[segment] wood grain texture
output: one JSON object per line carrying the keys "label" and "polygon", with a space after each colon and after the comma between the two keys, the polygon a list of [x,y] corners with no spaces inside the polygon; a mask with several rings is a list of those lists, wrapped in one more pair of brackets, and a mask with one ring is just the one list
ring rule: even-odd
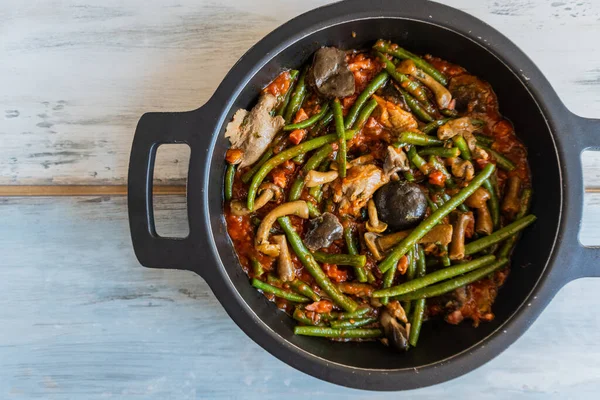
{"label": "wood grain texture", "polygon": [[[131,250],[125,198],[52,198],[0,199],[0,252],[3,256],[0,272],[0,377],[0,398],[67,399],[226,399],[305,398],[309,396],[325,396],[332,399],[389,399],[391,395],[340,388],[300,373],[271,356],[254,343],[231,321],[201,278],[189,272],[144,269],[138,264]],[[504,353],[478,370],[448,383],[409,392],[412,399],[444,398],[448,393],[460,393],[462,398],[495,399],[513,398],[534,399],[594,398],[600,389],[600,317],[593,311],[600,307],[599,280],[583,279],[569,284],[560,292],[528,332]],[[179,197],[164,196],[159,199],[167,208],[183,210],[185,200]],[[169,214],[160,221],[176,233],[186,222]],[[596,236],[600,231],[600,212],[595,212]]]}
{"label": "wood grain texture", "polygon": [[[168,0],[147,4],[141,1],[53,0],[32,3],[15,0],[5,0],[0,11],[1,30],[0,57],[0,184],[124,184],[131,141],[137,121],[144,112],[190,110],[202,105],[211,95],[228,70],[243,53],[267,33],[294,16],[330,1],[277,1],[275,6],[268,0],[250,1]],[[546,75],[568,107],[582,116],[600,117],[600,56],[597,40],[600,35],[600,2],[573,0],[552,2],[543,0],[444,0],[446,4],[462,9],[484,20],[505,34],[526,52]],[[168,153],[169,161],[158,168],[155,176],[157,183],[181,183],[186,177],[186,153],[172,148]],[[600,186],[600,155],[590,155],[592,185]]]}

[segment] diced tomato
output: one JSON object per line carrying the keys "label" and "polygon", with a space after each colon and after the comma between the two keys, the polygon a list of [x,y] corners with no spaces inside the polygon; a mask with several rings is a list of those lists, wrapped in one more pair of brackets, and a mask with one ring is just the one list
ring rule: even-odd
{"label": "diced tomato", "polygon": [[407,271],[408,267],[408,258],[405,254],[404,256],[402,256],[397,265],[397,269],[402,275]]}
{"label": "diced tomato", "polygon": [[343,282],[347,280],[348,275],[346,271],[338,269],[337,265],[324,263],[323,265],[323,269],[329,278],[330,278],[336,282]]}
{"label": "diced tomato", "polygon": [[297,129],[293,131],[292,131],[289,136],[289,141],[295,145],[297,145],[306,137],[307,131],[304,129]]}
{"label": "diced tomato", "polygon": [[351,95],[342,99],[342,107],[344,112],[345,112],[350,109],[355,102],[357,97],[357,95]]}
{"label": "diced tomato", "polygon": [[285,71],[272,81],[268,86],[264,88],[264,91],[271,94],[275,96],[279,96],[284,94],[288,91],[290,84],[290,75],[288,71]]}
{"label": "diced tomato", "polygon": [[298,123],[307,119],[308,119],[308,115],[303,108],[300,108],[296,114],[293,120],[293,123]]}
{"label": "diced tomato", "polygon": [[430,184],[438,186],[444,186],[446,180],[446,176],[441,172],[437,170],[435,171],[434,171],[429,174],[429,178],[428,180]]}
{"label": "diced tomato", "polygon": [[504,137],[513,133],[513,128],[511,124],[511,123],[504,119],[494,125],[493,131],[494,135],[498,138],[500,138]]}
{"label": "diced tomato", "polygon": [[326,300],[320,300],[322,301],[315,302],[305,307],[306,310],[313,311],[319,313],[324,313],[331,312],[333,309],[333,305],[330,301]]}
{"label": "diced tomato", "polygon": [[242,150],[238,149],[228,149],[226,153],[226,161],[231,164],[235,164],[239,162],[245,153]]}

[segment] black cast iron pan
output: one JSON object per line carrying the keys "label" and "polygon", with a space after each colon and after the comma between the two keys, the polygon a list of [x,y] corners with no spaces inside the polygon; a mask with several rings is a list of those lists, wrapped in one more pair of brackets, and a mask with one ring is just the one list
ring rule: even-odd
{"label": "black cast iron pan", "polygon": [[[529,58],[500,33],[476,18],[447,6],[419,0],[385,1],[351,0],[320,8],[295,18],[270,34],[247,52],[230,71],[209,101],[197,110],[180,113],[150,113],[143,116],[137,125],[129,166],[128,197],[130,225],[135,252],[141,264],[147,267],[185,269],[194,271],[204,278],[233,320],[255,341],[272,354],[295,368],[324,380],[351,387],[373,390],[399,390],[427,386],[462,375],[496,356],[522,335],[561,287],[571,280],[587,276],[600,276],[600,250],[580,246],[578,235],[582,211],[583,186],[580,153],[587,148],[600,147],[600,121],[580,118],[567,110],[542,74]],[[251,106],[259,91],[283,69],[302,65],[319,46],[331,45],[346,49],[368,47],[378,38],[390,39],[419,54],[430,53],[465,67],[474,74],[490,82],[498,95],[502,113],[514,123],[517,132],[528,148],[535,196],[533,211],[538,217],[536,224],[527,230],[514,254],[512,271],[494,306],[495,319],[474,329],[468,322],[457,326],[433,322],[424,325],[418,347],[404,354],[396,353],[378,343],[333,343],[324,339],[293,336],[294,322],[253,288],[239,265],[227,235],[223,216],[222,192],[224,173],[224,155],[229,143],[223,136],[224,127],[238,108]],[[184,239],[159,238],[154,228],[152,205],[152,177],[156,148],[163,143],[187,143],[191,149],[187,194],[190,235]]]}

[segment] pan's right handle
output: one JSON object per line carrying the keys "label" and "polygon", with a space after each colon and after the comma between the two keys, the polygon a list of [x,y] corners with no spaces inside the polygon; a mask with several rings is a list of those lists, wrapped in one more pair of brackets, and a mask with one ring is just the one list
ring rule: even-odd
{"label": "pan's right handle", "polygon": [[[187,112],[148,113],[142,116],[137,126],[131,151],[128,178],[128,206],[130,227],[134,251],[140,263],[145,267],[156,268],[188,269],[202,260],[202,251],[206,252],[204,225],[201,217],[203,212],[201,199],[190,199],[190,193],[202,193],[202,190],[192,190],[191,185],[202,185],[201,171],[192,171],[192,161],[201,169],[205,168],[207,149],[212,133],[208,108],[206,105],[196,110]],[[184,143],[190,146],[190,167],[188,175],[188,209],[189,235],[184,238],[171,238],[158,236],[155,228],[153,206],[153,175],[156,152],[160,144],[174,144]]]}
{"label": "pan's right handle", "polygon": [[[586,150],[593,150],[600,151],[600,119],[594,119],[584,118],[576,116],[576,121],[580,128],[580,133],[576,136],[580,153]],[[600,277],[600,246],[590,247],[582,246],[580,243],[581,248],[578,263],[581,277]]]}

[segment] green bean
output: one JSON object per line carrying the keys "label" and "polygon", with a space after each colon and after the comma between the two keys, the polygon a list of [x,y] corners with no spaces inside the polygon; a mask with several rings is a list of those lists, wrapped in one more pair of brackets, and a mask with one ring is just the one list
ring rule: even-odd
{"label": "green bean", "polygon": [[304,179],[306,175],[310,171],[315,169],[333,152],[333,148],[331,144],[326,144],[319,149],[310,157],[301,170],[296,179],[292,185],[289,194],[289,201],[294,201],[299,199],[301,195],[302,191],[304,187]]}
{"label": "green bean", "polygon": [[396,45],[392,45],[392,43],[388,41],[378,40],[374,47],[377,50],[383,53],[389,54],[400,59],[409,59],[413,61],[417,67],[421,69],[440,83],[445,86],[448,84],[447,79],[443,74],[430,64],[420,57]]}
{"label": "green bean", "polygon": [[494,138],[480,134],[474,134],[475,137],[478,143],[480,143],[486,146],[491,146],[494,142]]}
{"label": "green bean", "polygon": [[440,258],[441,264],[445,267],[449,267],[451,264],[451,262],[448,255],[448,246],[446,245],[439,245],[438,247],[440,251]]}
{"label": "green bean", "polygon": [[455,145],[460,151],[460,156],[465,160],[470,161],[472,158],[470,150],[466,141],[463,136],[459,135],[452,137],[452,139]]}
{"label": "green bean", "polygon": [[333,104],[334,119],[335,123],[336,131],[339,141],[339,148],[337,154],[338,173],[341,178],[344,178],[346,175],[347,163],[347,145],[345,135],[344,121],[343,116],[342,109],[340,101],[336,98]]}
{"label": "green bean", "polygon": [[352,127],[352,129],[358,132],[363,128],[367,121],[378,104],[375,99],[371,98],[360,111],[358,116]]}
{"label": "green bean", "polygon": [[344,121],[345,129],[350,129],[354,124],[357,118],[359,113],[369,98],[381,87],[386,83],[389,78],[389,74],[385,71],[382,71],[372,79],[363,91],[357,98],[355,102],[350,109],[347,114]]}
{"label": "green bean", "polygon": [[284,112],[288,105],[295,85],[296,79],[299,73],[299,71],[295,70],[291,70],[290,72],[289,70],[290,78],[290,83],[287,91],[281,103],[277,108],[276,113],[277,116],[283,116]]}
{"label": "green bean", "polygon": [[391,268],[395,267],[400,258],[420,239],[436,225],[446,216],[455,209],[477,190],[488,177],[494,172],[495,168],[494,164],[490,163],[485,166],[482,170],[467,186],[462,189],[441,207],[424,220],[404,239],[397,245],[379,265],[379,269],[383,272],[387,271]]}
{"label": "green bean", "polygon": [[415,178],[412,172],[413,171],[408,170],[407,171],[403,171],[403,175],[406,181],[410,182],[414,182],[415,180]]}
{"label": "green bean", "polygon": [[436,202],[432,201],[431,197],[430,196],[426,196],[427,201],[429,206],[432,210],[432,211],[436,211],[438,208],[438,206]]}
{"label": "green bean", "polygon": [[455,147],[450,148],[440,147],[428,147],[418,152],[419,156],[437,156],[445,158],[452,158],[457,157],[461,154],[459,148]]}
{"label": "green bean", "polygon": [[292,131],[298,129],[305,129],[309,128],[319,121],[328,112],[329,108],[329,104],[328,103],[323,106],[319,112],[307,119],[297,123],[284,126],[283,129],[285,131]]}
{"label": "green bean", "polygon": [[321,213],[317,206],[310,201],[308,201],[306,202],[308,209],[310,218],[316,218],[320,216],[322,214]]}
{"label": "green bean", "polygon": [[320,121],[314,126],[312,133],[313,131],[316,135],[317,134],[328,125],[333,119],[333,112],[331,108],[330,108]]}
{"label": "green bean", "polygon": [[[396,274],[397,268],[391,268],[385,272],[383,278],[382,283],[382,287],[385,288],[390,288],[393,283]],[[380,299],[381,304],[386,305],[387,305],[389,301],[389,297],[385,296]]]}
{"label": "green bean", "polygon": [[[350,255],[357,256],[359,253],[354,240],[352,228],[346,227],[343,232],[344,238]],[[364,266],[355,266],[355,273],[357,278],[359,282],[367,282],[367,274]]]}
{"label": "green bean", "polygon": [[274,276],[269,274],[267,277],[267,283],[272,284],[276,284],[280,286],[287,285],[294,291],[299,294],[309,298],[314,301],[319,301],[321,300],[317,293],[306,283],[303,280],[295,279],[292,281],[285,282],[278,278]]}
{"label": "green bean", "polygon": [[450,109],[441,109],[440,112],[443,115],[447,117],[455,118],[458,117],[458,113],[456,110]]}
{"label": "green bean", "polygon": [[[410,331],[409,342],[411,346],[416,347],[422,324],[426,305],[426,299],[418,299],[414,301],[414,311],[412,315],[411,322],[411,327]],[[426,266],[425,255],[423,249],[419,246],[418,250],[417,273],[417,277],[420,278],[426,275]]]}
{"label": "green bean", "polygon": [[264,274],[264,270],[262,265],[259,260],[253,257],[249,260],[251,260],[251,264],[253,272],[253,276],[256,277],[260,276],[260,275]]}
{"label": "green bean", "polygon": [[493,223],[494,229],[498,229],[500,225],[500,206],[498,196],[496,189],[492,183],[490,178],[484,182],[482,186],[490,193],[490,198],[487,202]]}
{"label": "green bean", "polygon": [[347,329],[339,328],[341,329],[307,326],[296,326],[294,329],[294,334],[299,335],[333,338],[376,338],[382,336],[382,331],[379,329]]}
{"label": "green bean", "polygon": [[421,120],[425,122],[433,122],[434,118],[428,113],[418,101],[407,92],[400,88],[398,88],[410,110]]}
{"label": "green bean", "polygon": [[537,218],[533,215],[529,215],[519,219],[514,222],[487,236],[469,243],[465,247],[465,255],[469,255],[477,253],[486,248],[502,241],[516,234],[534,222]]}
{"label": "green bean", "polygon": [[[441,146],[444,142],[440,140],[433,136],[424,135],[416,132],[406,131],[407,132],[402,132],[398,138],[398,143],[403,143],[412,145],[423,146]],[[394,145],[398,148],[400,146]]]}
{"label": "green bean", "polygon": [[[253,177],[248,191],[247,208],[253,211],[255,198],[260,185],[269,172],[284,162],[289,160],[300,154],[305,153],[333,142],[337,139],[337,135],[333,134],[322,136],[303,142],[298,145],[280,152],[265,163],[260,168]],[[346,131],[346,137],[349,141],[354,135],[354,131]]]}
{"label": "green bean", "polygon": [[295,320],[309,326],[323,326],[323,324],[321,323],[315,323],[312,319],[307,316],[306,315],[304,311],[296,307],[292,316]]}
{"label": "green bean", "polygon": [[310,299],[295,293],[288,292],[282,289],[268,284],[258,279],[253,278],[251,282],[254,287],[263,291],[264,292],[273,294],[278,297],[283,298],[290,301],[302,303],[310,302]]}
{"label": "green bean", "polygon": [[428,134],[437,130],[437,128],[443,125],[449,121],[453,119],[451,118],[443,118],[445,119],[436,120],[425,125],[421,130],[423,133]]}
{"label": "green bean", "polygon": [[295,279],[289,283],[290,287],[295,291],[300,294],[305,296],[316,302],[321,300],[320,296],[306,283],[299,279]]}
{"label": "green bean", "polygon": [[344,320],[355,319],[363,317],[367,314],[373,310],[368,306],[366,307],[359,307],[356,311],[352,312],[332,312],[320,314],[323,319],[327,321],[338,320]]}
{"label": "green bean", "polygon": [[227,167],[225,175],[225,179],[224,194],[225,200],[228,201],[232,199],[233,195],[233,186],[235,175],[236,169],[236,165],[230,163]]}
{"label": "green bean", "polygon": [[[523,190],[520,208],[516,216],[516,219],[520,219],[528,213],[530,208],[532,195],[532,190],[528,188]],[[498,257],[508,257],[515,245],[518,239],[519,235],[517,234],[508,238],[503,244],[498,253]]]}
{"label": "green bean", "polygon": [[343,320],[335,320],[330,322],[331,328],[341,328],[352,329],[360,327],[366,325],[371,324],[377,321],[377,318],[372,317],[370,318],[357,319]]}
{"label": "green bean", "polygon": [[435,271],[420,278],[415,279],[393,287],[378,290],[374,291],[372,296],[376,298],[391,296],[397,296],[414,291],[474,270],[488,265],[496,260],[495,256],[491,255],[487,255],[463,264],[456,265]]}
{"label": "green bean", "polygon": [[408,151],[408,157],[412,162],[423,174],[428,175],[430,172],[430,168],[426,161],[420,156],[418,154],[416,150],[415,146],[411,146],[409,150]]}
{"label": "green bean", "polygon": [[[405,274],[407,282],[414,279],[417,271],[417,259],[418,255],[417,250],[418,244],[415,244],[414,248],[410,250],[407,254],[409,258],[409,264],[407,270]],[[410,314],[412,307],[412,302],[404,302],[402,305],[404,309],[406,315]]]}
{"label": "green bean", "polygon": [[309,189],[309,195],[313,197],[316,201],[318,205],[321,202],[323,193],[322,190],[321,186],[317,186]]}
{"label": "green bean", "polygon": [[509,172],[515,169],[516,165],[510,160],[501,154],[497,152],[489,147],[481,144],[478,144],[478,146],[485,150],[489,152],[496,161],[496,163],[500,168]]}
{"label": "green bean", "polygon": [[286,124],[290,123],[302,105],[302,103],[307,92],[307,86],[305,81],[308,69],[308,65],[303,68],[303,69],[298,80],[284,114],[284,119]]}
{"label": "green bean", "polygon": [[475,282],[507,264],[509,259],[501,258],[489,265],[453,279],[412,292],[398,296],[398,300],[404,301],[436,297],[447,293],[471,283]]}
{"label": "green bean", "polygon": [[449,188],[455,188],[456,184],[452,176],[447,170],[443,164],[443,163],[439,161],[435,155],[430,155],[429,162],[429,164],[433,166],[436,170],[440,171],[445,177],[445,186]]}
{"label": "green bean", "polygon": [[337,287],[332,283],[316,261],[312,255],[304,245],[300,237],[294,229],[288,216],[278,218],[279,224],[284,231],[290,245],[306,269],[313,277],[320,288],[340,307],[347,311],[355,311],[357,307],[356,302],[341,293]]}
{"label": "green bean", "polygon": [[396,67],[393,62],[388,59],[385,55],[377,51],[376,53],[385,66],[384,67],[388,74],[405,89],[421,102],[430,103],[426,93],[420,83],[416,81],[411,80],[408,76],[396,70]]}
{"label": "green bean", "polygon": [[339,265],[343,265],[359,267],[364,267],[366,263],[366,255],[336,254],[330,254],[322,252],[317,251],[313,253],[314,258],[319,262],[324,263]]}

